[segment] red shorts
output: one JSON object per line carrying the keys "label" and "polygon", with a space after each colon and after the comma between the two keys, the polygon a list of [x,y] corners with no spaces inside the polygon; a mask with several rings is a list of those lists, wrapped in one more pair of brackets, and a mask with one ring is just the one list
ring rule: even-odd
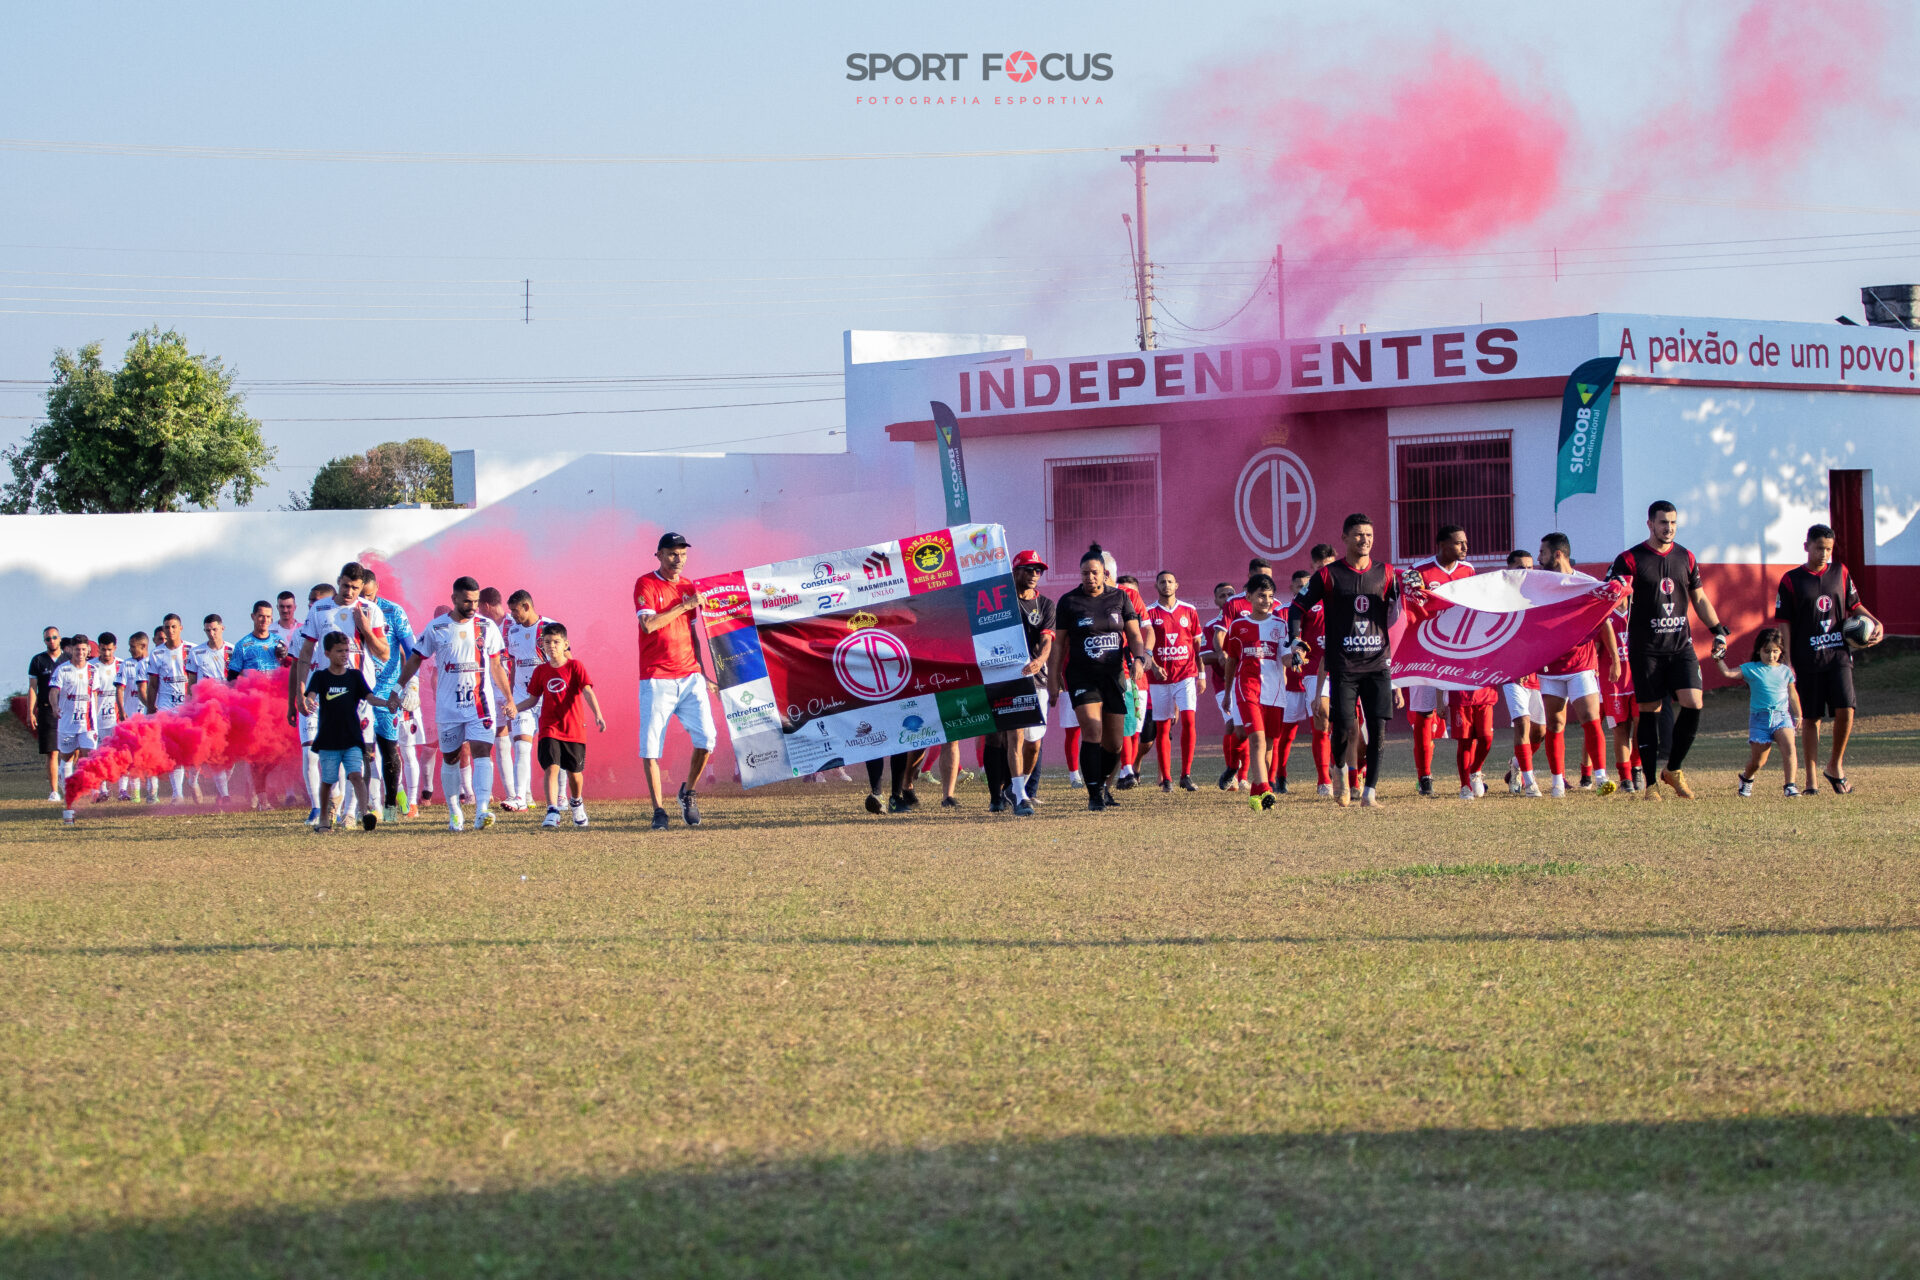
{"label": "red shorts", "polygon": [[1268,737],[1278,736],[1284,729],[1284,707],[1260,704],[1250,700],[1242,689],[1237,698],[1237,710],[1240,724],[1249,732],[1259,732]]}
{"label": "red shorts", "polygon": [[1612,724],[1631,724],[1636,723],[1638,711],[1637,703],[1631,689],[1623,691],[1604,686],[1602,696],[1602,717]]}
{"label": "red shorts", "polygon": [[1453,737],[1464,740],[1477,737],[1488,738],[1493,735],[1493,705],[1483,702],[1456,702],[1450,709],[1449,717]]}

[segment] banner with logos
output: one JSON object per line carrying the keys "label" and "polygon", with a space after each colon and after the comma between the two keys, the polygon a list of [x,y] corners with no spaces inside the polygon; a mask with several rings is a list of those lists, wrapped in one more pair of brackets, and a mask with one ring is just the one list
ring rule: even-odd
{"label": "banner with logos", "polygon": [[1029,656],[1002,526],[976,523],[956,525],[907,538],[695,580],[728,727],[743,784],[752,787],[1039,721],[1039,697],[1019,675]]}
{"label": "banner with logos", "polygon": [[1424,608],[1406,612],[1393,634],[1392,673],[1395,686],[1420,685],[1467,690],[1518,682],[1540,671],[1588,638],[1631,589],[1624,582],[1603,582],[1584,574],[1512,569],[1464,577],[1428,591]]}
{"label": "banner with logos", "polygon": [[1563,390],[1556,468],[1555,507],[1573,494],[1596,493],[1599,471],[1598,463],[1620,358],[1616,356],[1586,360],[1571,373]]}

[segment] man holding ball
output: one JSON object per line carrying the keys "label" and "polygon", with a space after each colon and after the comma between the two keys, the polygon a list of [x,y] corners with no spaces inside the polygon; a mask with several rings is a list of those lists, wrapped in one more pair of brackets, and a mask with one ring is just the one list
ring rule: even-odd
{"label": "man holding ball", "polygon": [[1825,523],[1810,526],[1804,544],[1808,560],[1781,576],[1773,615],[1789,632],[1789,657],[1803,708],[1804,794],[1818,794],[1814,772],[1818,754],[1820,720],[1830,714],[1833,720],[1832,744],[1823,777],[1838,795],[1853,791],[1845,776],[1844,759],[1855,711],[1852,648],[1877,645],[1885,633],[1881,623],[1868,612],[1846,567],[1833,559],[1835,534]]}

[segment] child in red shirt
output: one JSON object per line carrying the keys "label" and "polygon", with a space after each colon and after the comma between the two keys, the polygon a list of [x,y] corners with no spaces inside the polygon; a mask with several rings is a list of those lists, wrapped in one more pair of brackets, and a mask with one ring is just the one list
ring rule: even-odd
{"label": "child in red shirt", "polygon": [[571,656],[565,625],[552,621],[543,628],[539,643],[546,660],[531,671],[526,687],[528,696],[516,705],[516,713],[524,713],[538,703],[537,760],[545,772],[548,807],[542,828],[554,829],[560,825],[560,775],[564,769],[569,785],[574,826],[585,829],[589,824],[584,804],[585,718],[581,705],[591,711],[597,730],[604,733],[606,727],[587,669]]}

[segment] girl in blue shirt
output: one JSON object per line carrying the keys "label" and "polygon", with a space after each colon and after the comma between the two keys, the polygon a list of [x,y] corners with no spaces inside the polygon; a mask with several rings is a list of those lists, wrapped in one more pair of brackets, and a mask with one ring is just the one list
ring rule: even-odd
{"label": "girl in blue shirt", "polygon": [[1747,767],[1739,776],[1738,795],[1750,799],[1753,778],[1765,763],[1772,746],[1779,745],[1785,770],[1784,796],[1791,798],[1801,794],[1795,783],[1795,727],[1802,715],[1792,668],[1784,662],[1784,640],[1777,628],[1764,628],[1756,635],[1751,660],[1736,669],[1729,668],[1723,656],[1714,659],[1724,677],[1743,679],[1750,689],[1749,735],[1750,756]]}

